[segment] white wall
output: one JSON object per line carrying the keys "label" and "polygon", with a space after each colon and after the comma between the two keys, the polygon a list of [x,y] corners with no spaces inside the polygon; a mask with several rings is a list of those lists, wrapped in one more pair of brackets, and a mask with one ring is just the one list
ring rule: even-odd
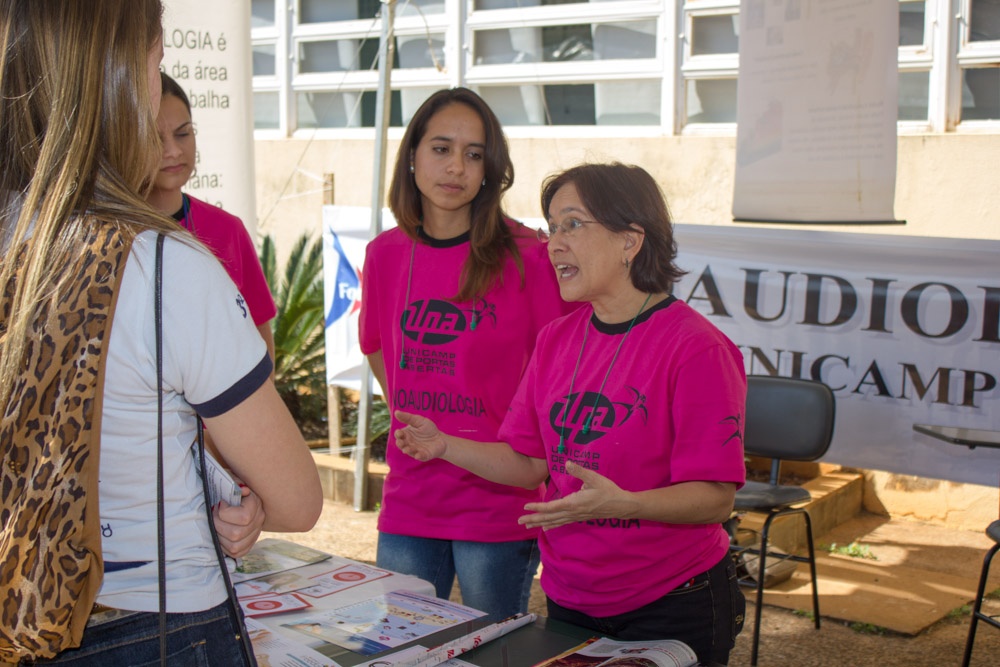
{"label": "white wall", "polygon": [[[515,168],[515,183],[506,200],[508,211],[516,217],[542,217],[538,205],[539,186],[545,175],[585,160],[618,160],[643,166],[658,179],[665,192],[675,221],[694,224],[731,225],[735,137],[638,137],[596,139],[562,138],[510,138]],[[884,226],[827,226],[822,228],[855,232],[1000,240],[1000,186],[996,166],[1000,150],[1000,133],[899,136],[895,215],[906,225]],[[360,139],[256,140],[256,192],[260,232],[274,234],[281,249],[306,229],[319,233],[323,173],[334,173],[334,202],[346,205],[370,206],[373,141]],[[390,137],[387,171],[391,169],[400,134],[397,128]]]}

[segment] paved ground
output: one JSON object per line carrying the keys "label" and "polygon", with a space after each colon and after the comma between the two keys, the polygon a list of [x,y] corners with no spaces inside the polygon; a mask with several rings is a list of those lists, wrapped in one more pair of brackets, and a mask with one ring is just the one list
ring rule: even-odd
{"label": "paved ground", "polygon": [[[944,618],[913,636],[887,631],[874,624],[844,621],[826,617],[821,599],[822,627],[817,631],[807,616],[767,604],[763,610],[759,665],[763,667],[826,667],[833,666],[868,667],[935,667],[960,664],[969,625],[968,609],[945,610]],[[877,517],[861,517],[858,524],[841,526],[835,534],[818,538],[818,542],[845,544],[860,536],[859,542],[869,545],[888,569],[906,567],[924,572],[923,580],[913,583],[915,597],[921,597],[918,587],[932,588],[947,578],[976,579],[989,540],[982,534],[952,531],[936,526],[911,522],[887,521]],[[355,511],[349,505],[327,500],[320,523],[309,533],[265,536],[282,537],[355,560],[374,562],[377,513]],[[980,623],[972,665],[984,667],[1000,665],[1000,632]],[[739,667],[750,664],[751,631],[749,622],[731,657],[730,666]],[[896,613],[905,613],[906,607],[890,596],[880,596],[877,584],[861,598],[860,607],[896,605]],[[544,614],[544,595],[536,583],[529,610]],[[989,602],[988,612],[1000,615],[1000,599]],[[843,603],[839,613],[850,617],[850,604]],[[749,604],[747,617],[752,618],[754,605]],[[1000,558],[993,570],[1000,572]],[[456,591],[455,599],[460,601],[460,592]],[[894,591],[902,588],[897,582]]]}

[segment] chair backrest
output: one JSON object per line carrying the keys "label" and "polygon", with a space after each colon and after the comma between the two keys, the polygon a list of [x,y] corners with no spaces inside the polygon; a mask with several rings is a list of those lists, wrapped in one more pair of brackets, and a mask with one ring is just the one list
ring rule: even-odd
{"label": "chair backrest", "polygon": [[800,461],[814,461],[826,453],[833,436],[835,413],[835,398],[829,387],[822,382],[784,377],[750,375],[748,379],[744,442],[745,454],[777,459]]}

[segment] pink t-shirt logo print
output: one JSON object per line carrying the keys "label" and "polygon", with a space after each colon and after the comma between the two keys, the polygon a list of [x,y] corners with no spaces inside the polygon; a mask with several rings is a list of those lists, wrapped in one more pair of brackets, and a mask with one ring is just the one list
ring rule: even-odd
{"label": "pink t-shirt logo print", "polygon": [[414,342],[430,345],[444,345],[458,338],[461,333],[470,329],[470,320],[462,310],[453,304],[443,300],[430,299],[414,301],[402,313],[400,325],[405,336]]}
{"label": "pink t-shirt logo print", "polygon": [[579,445],[588,445],[606,434],[615,426],[617,419],[615,403],[602,394],[591,392],[569,394],[564,401],[556,401],[552,406],[549,413],[549,421],[555,432],[564,437],[566,441]]}

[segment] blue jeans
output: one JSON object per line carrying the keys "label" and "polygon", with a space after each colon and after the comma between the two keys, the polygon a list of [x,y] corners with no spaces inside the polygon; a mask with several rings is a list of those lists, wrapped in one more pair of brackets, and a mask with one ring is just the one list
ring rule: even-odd
{"label": "blue jeans", "polygon": [[678,639],[689,645],[695,652],[702,665],[726,665],[737,636],[743,627],[746,605],[744,596],[738,585],[735,564],[728,553],[718,564],[655,601],[630,612],[610,617],[594,617],[559,605],[551,600],[547,601],[548,615],[552,618],[590,629],[624,640]]}
{"label": "blue jeans", "polygon": [[[159,614],[154,612],[136,612],[86,629],[80,647],[64,651],[53,659],[36,661],[37,665],[63,665],[77,667],[105,667],[112,666],[151,667],[160,665]],[[205,611],[188,613],[172,613],[167,615],[167,664],[188,667],[233,667],[256,664],[246,663],[236,635],[245,631],[240,620],[238,624],[233,620],[230,602]]]}
{"label": "blue jeans", "polygon": [[439,598],[448,599],[457,573],[463,604],[485,612],[491,621],[498,621],[514,614],[526,612],[533,578],[537,570],[539,557],[536,540],[491,543],[424,538],[379,532],[377,552],[377,566],[393,571],[418,577],[432,583]]}

